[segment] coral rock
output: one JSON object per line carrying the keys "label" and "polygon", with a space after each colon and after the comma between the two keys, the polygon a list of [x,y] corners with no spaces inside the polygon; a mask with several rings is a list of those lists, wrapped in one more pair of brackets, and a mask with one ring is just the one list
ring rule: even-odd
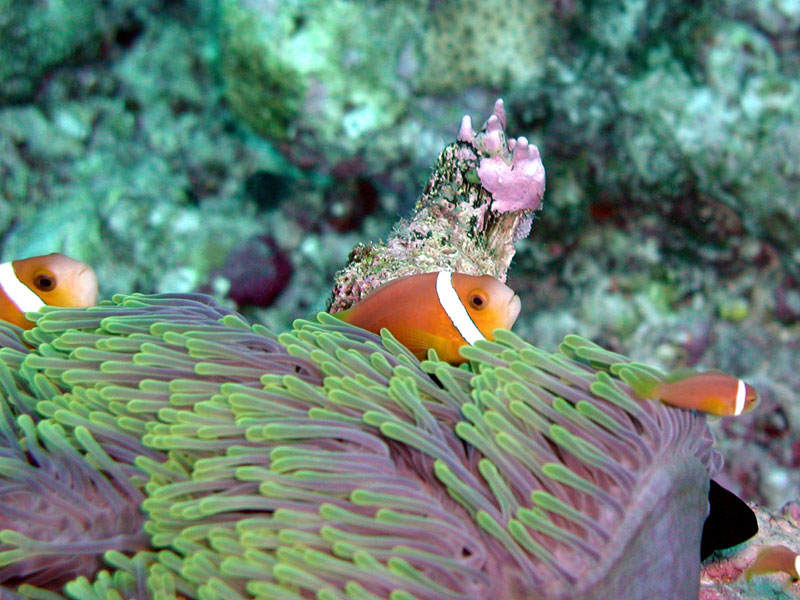
{"label": "coral rock", "polygon": [[468,116],[462,119],[456,142],[443,149],[423,194],[418,200],[411,222],[401,221],[386,244],[365,246],[354,250],[347,267],[338,274],[330,305],[332,311],[344,310],[383,283],[401,276],[444,269],[478,275],[489,274],[503,282],[515,251],[514,243],[530,233],[533,212],[540,207],[545,183],[545,175],[538,149],[523,137],[508,141],[504,130],[505,116],[503,101],[498,99],[491,115],[482,129],[476,133]]}

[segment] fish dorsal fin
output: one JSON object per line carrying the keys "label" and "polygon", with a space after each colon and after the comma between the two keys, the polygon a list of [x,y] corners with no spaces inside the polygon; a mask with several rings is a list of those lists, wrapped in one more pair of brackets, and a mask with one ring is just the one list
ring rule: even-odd
{"label": "fish dorsal fin", "polygon": [[351,312],[352,309],[348,309],[334,313],[327,313],[336,318],[343,321],[348,322],[348,316]]}

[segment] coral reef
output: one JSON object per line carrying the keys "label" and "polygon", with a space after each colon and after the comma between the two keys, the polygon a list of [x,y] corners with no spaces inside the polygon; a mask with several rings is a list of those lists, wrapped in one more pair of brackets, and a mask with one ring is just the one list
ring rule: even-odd
{"label": "coral reef", "polygon": [[504,129],[506,117],[503,100],[497,99],[493,112],[479,133],[474,132],[469,116],[463,117],[457,140],[442,151],[423,194],[418,200],[411,220],[398,222],[389,240],[381,244],[360,245],[353,250],[348,265],[337,274],[329,309],[333,312],[345,309],[387,281],[410,274],[430,272],[443,269],[477,275],[489,274],[503,282],[515,252],[514,243],[527,236],[530,232],[534,211],[540,208],[545,186],[545,175],[538,149],[522,137],[508,141]]}
{"label": "coral reef", "polygon": [[[731,301],[752,309],[758,308],[757,289],[779,287],[769,268],[745,273],[747,265],[777,252],[783,276],[798,272],[796,229],[786,226],[797,218],[797,177],[793,174],[798,160],[797,132],[800,125],[796,79],[797,49],[785,38],[798,17],[794,3],[705,2],[690,9],[683,3],[666,0],[646,7],[640,2],[574,3],[572,13],[561,17],[565,35],[551,47],[547,74],[540,85],[505,95],[510,116],[542,134],[542,151],[548,156],[552,207],[556,207],[554,232],[567,247],[578,246],[584,258],[592,255],[582,243],[599,221],[637,237],[634,248],[653,240],[661,258],[653,262],[668,265],[678,277],[678,294],[690,294],[697,286],[712,307],[729,316]],[[661,279],[661,269],[642,269],[640,289]],[[703,283],[697,282],[693,257],[702,257]],[[620,248],[613,257],[618,264],[628,258]],[[721,289],[730,289],[732,298],[722,298]],[[618,303],[621,313],[632,308]]]}
{"label": "coral reef", "polygon": [[[276,3],[235,0],[222,3],[222,71],[226,86],[226,96],[231,107],[242,119],[267,137],[294,142],[285,149],[302,164],[306,153],[323,153],[329,165],[334,165],[342,158],[352,157],[364,148],[374,133],[396,124],[409,99],[410,88],[401,63],[414,28],[411,11],[402,3],[388,3],[380,7],[367,2],[323,1]],[[371,35],[379,29],[382,36]]]}
{"label": "coral reef", "polygon": [[[73,455],[83,469],[92,468],[97,486],[112,476],[132,500],[140,490],[150,548],[129,558],[102,541],[115,531],[83,531],[81,540],[64,542],[58,527],[0,536],[0,579],[8,586],[43,549],[91,548],[93,561],[102,555],[114,572],[95,573],[91,565],[63,589],[71,597],[95,598],[109,590],[146,589],[152,598],[197,597],[312,597],[497,598],[623,598],[688,597],[698,586],[700,533],[706,512],[707,477],[720,466],[703,416],[649,401],[639,403],[614,372],[643,368],[576,336],[569,336],[556,354],[544,352],[507,331],[465,350],[472,371],[435,360],[418,361],[389,335],[379,338],[324,314],[276,337],[259,325],[250,325],[204,296],[132,295],[87,310],[44,308],[33,331],[0,327],[8,339],[20,336],[33,350],[16,343],[0,351],[4,401],[31,442],[32,422],[49,443],[27,447],[41,467],[57,453]],[[35,581],[40,586],[57,588],[61,577],[75,575],[66,557]],[[2,502],[18,511],[38,509],[17,496],[13,487],[2,486]],[[24,598],[44,597],[27,581],[15,591]],[[121,535],[139,521],[112,520]],[[43,468],[31,480],[51,477]],[[83,517],[72,514],[63,527]]]}
{"label": "coral reef", "polygon": [[266,307],[271,305],[288,284],[292,274],[292,265],[287,255],[277,244],[274,239],[268,236],[256,236],[245,241],[232,251],[221,268],[210,273],[211,283],[206,291],[214,290],[233,300],[239,307],[248,306]]}
{"label": "coral reef", "polygon": [[800,551],[800,541],[797,534],[800,523],[800,508],[797,503],[789,503],[776,515],[756,508],[759,525],[759,535],[753,542],[741,545],[735,549],[723,552],[705,566],[701,579],[699,600],[752,600],[766,598],[780,600],[791,600],[800,596],[800,581],[791,581],[787,574],[777,573],[756,577],[749,581],[744,572],[753,562],[762,547],[778,544]]}
{"label": "coral reef", "polygon": [[[249,170],[266,169],[275,159],[268,148],[243,149],[210,141],[224,128],[225,118],[206,98],[220,97],[213,90],[208,65],[194,64],[183,48],[204,43],[202,33],[190,33],[176,24],[162,29],[147,25],[135,44],[111,69],[53,73],[35,105],[0,107],[2,196],[12,220],[4,234],[3,254],[10,259],[58,250],[83,259],[94,266],[105,297],[113,291],[136,289],[190,291],[212,268],[220,266],[238,238],[263,233],[253,206],[233,196],[234,188]],[[234,172],[219,165],[239,163]]]}
{"label": "coral reef", "polygon": [[468,86],[484,86],[490,89],[515,90],[521,87],[538,85],[545,71],[546,58],[554,31],[552,16],[553,0],[507,0],[500,2],[473,0],[438,0],[427,3],[428,13],[424,19],[420,45],[420,69],[415,85],[420,92],[457,92]]}
{"label": "coral reef", "polygon": [[36,0],[31,2],[16,2],[12,0],[3,0],[0,4],[0,95],[0,101],[18,101],[31,97],[48,71],[70,60],[90,60],[99,54],[105,37],[119,36],[120,40],[136,28],[137,14],[155,4],[155,0],[140,2],[133,0],[118,0],[110,1],[90,0],[76,4]]}
{"label": "coral reef", "polygon": [[[483,117],[496,96],[504,95],[509,125],[540,147],[548,163],[548,207],[535,237],[518,243],[509,282],[527,307],[514,330],[544,348],[553,348],[566,333],[578,332],[622,353],[670,369],[677,366],[719,367],[755,383],[763,400],[753,415],[711,426],[727,461],[721,476],[728,487],[774,511],[800,496],[800,414],[797,409],[799,332],[797,227],[798,54],[796,2],[712,0],[690,5],[676,0],[596,2],[564,0],[536,4],[533,12],[505,18],[525,3],[505,2],[491,17],[481,16],[493,3],[439,1],[333,3],[356,34],[339,30],[341,20],[324,18],[324,3],[195,1],[176,3],[115,1],[103,2],[5,2],[0,25],[0,238],[4,260],[59,250],[91,263],[100,275],[101,293],[192,289],[220,267],[240,241],[267,234],[290,254],[295,276],[276,305],[247,314],[281,332],[295,318],[323,309],[331,278],[357,241],[386,237],[397,213],[408,214],[433,158],[453,136],[461,113]],[[261,140],[246,128],[248,107],[236,103],[236,92],[256,107],[289,106],[273,141]],[[750,597],[771,594],[772,582],[712,579],[707,568],[706,583]],[[376,191],[375,211],[345,234],[361,181]],[[280,4],[278,34],[274,44],[254,30],[259,10]],[[272,73],[257,70],[265,56],[286,60],[288,86],[262,90]],[[309,40],[313,64],[297,65],[281,49]],[[332,91],[333,97],[304,95],[315,104],[298,104],[295,90]],[[241,53],[241,70],[228,70],[229,48]],[[143,573],[150,560],[127,564],[127,573]],[[382,47],[374,34],[390,30]],[[519,38],[521,28],[533,26],[530,37]]]}

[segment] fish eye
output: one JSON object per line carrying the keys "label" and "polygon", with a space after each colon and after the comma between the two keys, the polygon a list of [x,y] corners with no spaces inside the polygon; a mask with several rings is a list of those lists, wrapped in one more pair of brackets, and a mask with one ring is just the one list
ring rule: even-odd
{"label": "fish eye", "polygon": [[33,279],[33,283],[37,290],[44,291],[52,291],[56,286],[56,280],[55,276],[51,273],[42,272],[44,273],[37,273]]}
{"label": "fish eye", "polygon": [[476,310],[481,310],[486,307],[488,303],[488,299],[483,293],[474,291],[469,294],[468,300],[470,307]]}

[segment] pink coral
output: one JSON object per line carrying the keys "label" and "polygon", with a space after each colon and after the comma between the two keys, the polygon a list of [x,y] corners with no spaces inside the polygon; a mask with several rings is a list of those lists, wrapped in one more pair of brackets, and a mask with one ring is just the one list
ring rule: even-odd
{"label": "pink coral", "polygon": [[519,137],[514,145],[511,166],[500,155],[482,159],[477,172],[483,186],[492,193],[493,200],[492,209],[498,212],[504,212],[526,210],[535,210],[540,205],[545,185],[545,176],[544,169],[537,147],[529,144],[525,137]]}
{"label": "pink coral", "polygon": [[489,118],[483,132],[476,134],[473,129],[469,117],[465,116],[462,120],[458,136],[458,141],[471,143],[483,155],[477,170],[478,176],[483,187],[492,194],[492,210],[500,213],[539,209],[545,186],[545,173],[538,148],[523,137],[505,142],[505,111],[502,99],[498,99],[495,104],[493,113]]}

